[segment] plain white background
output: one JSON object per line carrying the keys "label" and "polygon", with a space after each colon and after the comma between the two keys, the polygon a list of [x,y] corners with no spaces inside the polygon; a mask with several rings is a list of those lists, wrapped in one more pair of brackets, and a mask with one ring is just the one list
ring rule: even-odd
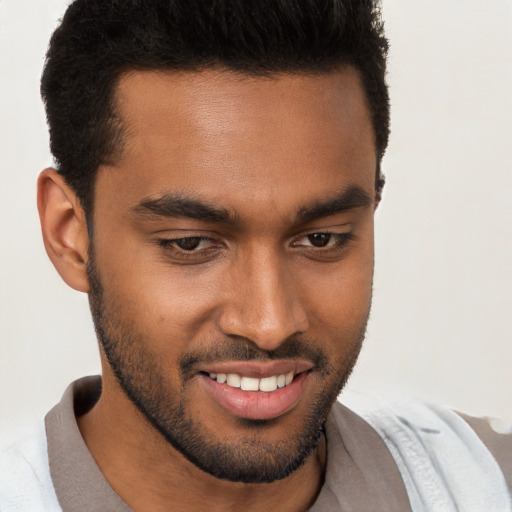
{"label": "plain white background", "polygon": [[[512,381],[512,278],[510,268],[512,260],[512,9],[511,0],[384,0],[384,15],[391,44],[389,79],[392,102],[392,135],[384,166],[388,181],[377,217],[377,258],[373,309],[367,338],[359,364],[348,386],[353,390],[380,395],[406,394],[441,403],[473,414],[512,417],[509,397]],[[0,262],[0,430],[41,417],[60,397],[68,383],[79,376],[99,372],[98,352],[85,296],[66,288],[46,257],[40,235],[35,203],[35,184],[38,172],[51,163],[44,114],[39,98],[38,83],[48,38],[67,2],[63,0],[0,0]]]}

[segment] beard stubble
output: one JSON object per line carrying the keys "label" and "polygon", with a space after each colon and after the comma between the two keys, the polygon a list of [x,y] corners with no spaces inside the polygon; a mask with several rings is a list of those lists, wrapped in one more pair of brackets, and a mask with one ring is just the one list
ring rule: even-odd
{"label": "beard stubble", "polygon": [[[283,341],[274,351],[264,351],[254,346],[249,340],[229,339],[212,344],[209,351],[184,353],[178,360],[181,386],[172,388],[159,364],[159,358],[150,351],[143,335],[138,332],[133,319],[122,319],[122,307],[106,294],[94,258],[93,250],[91,245],[87,270],[90,287],[89,302],[96,333],[103,352],[122,390],[147,420],[165,439],[170,445],[198,468],[215,477],[235,482],[252,483],[269,483],[286,477],[298,469],[314,451],[322,434],[323,426],[331,407],[351,374],[363,343],[369,311],[355,341],[351,340],[351,349],[340,364],[333,365],[321,349],[321,344],[293,336]],[[251,360],[296,359],[300,357],[313,362],[316,370],[322,377],[322,385],[311,401],[311,406],[300,423],[284,440],[272,441],[265,440],[265,430],[271,428],[280,419],[264,420],[251,420],[239,418],[240,436],[227,440],[219,439],[190,413],[190,403],[187,397],[187,387],[194,376],[197,363],[225,360]]]}

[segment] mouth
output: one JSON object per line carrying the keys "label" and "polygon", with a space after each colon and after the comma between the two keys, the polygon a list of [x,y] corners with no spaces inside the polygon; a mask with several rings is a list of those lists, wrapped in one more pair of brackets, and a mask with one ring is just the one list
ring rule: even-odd
{"label": "mouth", "polygon": [[260,378],[245,376],[240,375],[236,373],[231,373],[227,374],[221,373],[209,373],[208,376],[217,382],[234,388],[238,388],[244,391],[259,391],[267,393],[283,388],[292,383],[295,375],[292,370],[286,374],[283,374]]}
{"label": "mouth", "polygon": [[303,396],[313,365],[306,362],[291,362],[282,361],[278,362],[262,363],[245,362],[222,363],[213,368],[200,371],[199,377],[208,395],[219,406],[230,414],[241,418],[257,420],[266,420],[273,419],[288,412],[296,406]]}

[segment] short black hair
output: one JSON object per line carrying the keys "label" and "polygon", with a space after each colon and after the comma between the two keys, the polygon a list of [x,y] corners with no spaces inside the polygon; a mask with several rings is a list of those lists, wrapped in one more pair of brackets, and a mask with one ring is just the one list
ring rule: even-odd
{"label": "short black hair", "polygon": [[376,188],[379,199],[383,183],[380,165],[389,138],[389,97],[385,79],[388,45],[377,0],[75,0],[68,8],[60,24],[51,38],[41,82],[41,92],[45,104],[50,133],[50,145],[59,171],[77,195],[87,215],[93,208],[93,192],[96,172],[100,165],[114,163],[122,148],[122,121],[116,111],[114,96],[116,85],[121,74],[129,70],[200,70],[208,68],[224,68],[255,75],[270,75],[283,72],[300,73],[318,73],[334,71],[344,65],[352,65],[360,73],[374,129],[378,165],[376,171]]}

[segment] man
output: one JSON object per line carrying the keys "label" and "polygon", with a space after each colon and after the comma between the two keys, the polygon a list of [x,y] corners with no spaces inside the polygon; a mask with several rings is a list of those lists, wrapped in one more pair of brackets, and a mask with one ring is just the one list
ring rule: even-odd
{"label": "man", "polygon": [[102,377],[74,382],[34,437],[2,454],[0,510],[262,510],[508,510],[510,504],[512,438],[492,433],[482,422],[417,404],[368,412],[364,419],[335,402],[359,354],[370,309],[373,266],[373,215],[384,187],[379,165],[387,144],[389,112],[385,75],[386,42],[376,7],[371,2],[347,1],[189,2],[77,0],[71,5],[51,41],[42,86],[57,169],[43,170],[38,183],[38,202],[45,248],[65,283],[88,294],[102,356]]}

